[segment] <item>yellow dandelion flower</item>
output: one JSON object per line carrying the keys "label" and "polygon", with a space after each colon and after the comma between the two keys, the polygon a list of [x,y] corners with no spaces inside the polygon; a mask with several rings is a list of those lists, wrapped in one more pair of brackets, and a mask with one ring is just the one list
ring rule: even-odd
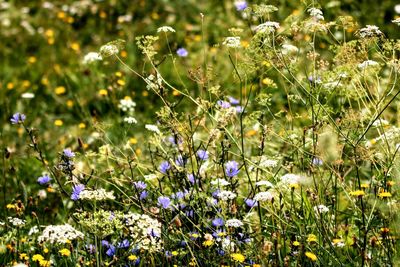
{"label": "yellow dandelion flower", "polygon": [[144,90],[143,92],[142,90],[142,95],[143,97],[147,97],[149,95],[148,91]]}
{"label": "yellow dandelion flower", "polygon": [[356,191],[352,191],[351,190],[350,195],[356,197],[361,197],[365,195],[365,192],[361,190],[357,190]]}
{"label": "yellow dandelion flower", "polygon": [[61,11],[57,13],[57,18],[62,19],[64,19],[66,17],[66,13],[62,11]]}
{"label": "yellow dandelion flower", "polygon": [[47,29],[44,33],[47,38],[55,37],[54,36],[54,31],[51,29]]}
{"label": "yellow dandelion flower", "polygon": [[386,192],[384,191],[380,193],[379,192],[378,197],[383,198],[388,198],[392,197],[392,194],[390,192]]}
{"label": "yellow dandelion flower", "polygon": [[68,108],[69,106],[69,108],[73,107],[74,103],[72,100],[67,100],[66,104]]}
{"label": "yellow dandelion flower", "polygon": [[22,86],[25,88],[28,88],[31,84],[31,82],[27,80],[25,80],[22,82]]}
{"label": "yellow dandelion flower", "polygon": [[79,123],[78,127],[81,129],[82,129],[86,128],[86,124],[84,123]]}
{"label": "yellow dandelion flower", "polygon": [[58,95],[64,94],[66,92],[66,88],[63,86],[59,86],[55,88],[55,94]]}
{"label": "yellow dandelion flower", "polygon": [[115,71],[115,76],[120,78],[121,77],[123,76],[122,72],[118,71],[116,73]]}
{"label": "yellow dandelion flower", "polygon": [[316,261],[317,260],[317,256],[313,253],[311,252],[307,252],[306,251],[305,256],[311,260],[312,261]]}
{"label": "yellow dandelion flower", "polygon": [[117,82],[118,85],[123,86],[127,83],[123,80],[121,79],[118,79]]}
{"label": "yellow dandelion flower", "polygon": [[53,45],[55,43],[55,39],[53,38],[48,38],[47,42],[49,45]]}
{"label": "yellow dandelion flower", "polygon": [[242,41],[241,42],[242,47],[246,48],[249,47],[250,43],[248,41],[244,40]]}
{"label": "yellow dandelion flower", "polygon": [[47,254],[49,252],[48,248],[44,248],[43,251],[43,253]]}
{"label": "yellow dandelion flower", "polygon": [[317,238],[316,235],[312,234],[309,234],[307,238],[307,242],[311,242],[309,243],[313,242],[317,242]]}
{"label": "yellow dandelion flower", "polygon": [[19,257],[21,260],[29,260],[29,256],[25,253],[21,253]]}
{"label": "yellow dandelion flower", "polygon": [[63,256],[69,257],[71,255],[71,251],[69,249],[65,248],[64,248],[60,250],[59,249],[59,253]]}
{"label": "yellow dandelion flower", "polygon": [[39,254],[36,254],[32,256],[32,261],[37,262],[44,260],[44,257],[43,256]]}
{"label": "yellow dandelion flower", "polygon": [[135,255],[132,254],[128,256],[128,260],[132,261],[136,261],[138,257]]}
{"label": "yellow dandelion flower", "polygon": [[135,144],[139,143],[138,142],[136,138],[134,137],[133,137],[129,139],[129,143],[134,145]]}
{"label": "yellow dandelion flower", "polygon": [[140,148],[137,148],[135,151],[135,152],[137,156],[141,155],[142,152]]}
{"label": "yellow dandelion flower", "polygon": [[73,42],[70,46],[73,51],[78,52],[80,51],[80,47],[79,43],[75,42]]}
{"label": "yellow dandelion flower", "polygon": [[8,82],[10,83],[7,83],[6,87],[8,90],[12,90],[14,88],[14,84],[12,82]]}
{"label": "yellow dandelion flower", "polygon": [[67,23],[72,24],[75,20],[73,17],[69,16],[67,19]]}
{"label": "yellow dandelion flower", "polygon": [[100,96],[107,96],[108,95],[108,91],[105,89],[100,89],[98,93],[99,93]]}
{"label": "yellow dandelion flower", "polygon": [[179,252],[177,251],[173,251],[170,253],[174,256],[180,255],[179,254]]}
{"label": "yellow dandelion flower", "polygon": [[40,267],[50,267],[51,265],[51,261],[49,260],[43,260],[39,261],[39,263]]}
{"label": "yellow dandelion flower", "polygon": [[207,240],[203,242],[203,246],[207,247],[212,246],[214,242],[212,241],[214,240]]}
{"label": "yellow dandelion flower", "polygon": [[361,188],[365,188],[363,189],[368,188],[369,188],[369,184],[367,183],[362,183],[361,186]]}
{"label": "yellow dandelion flower", "polygon": [[15,209],[16,208],[15,205],[10,203],[11,204],[7,204],[6,207],[8,209]]}
{"label": "yellow dandelion flower", "polygon": [[230,255],[232,259],[232,260],[236,261],[240,263],[243,263],[245,260],[245,256],[239,253],[234,253]]}
{"label": "yellow dandelion flower", "polygon": [[293,246],[297,246],[295,247],[300,246],[300,242],[296,241],[294,241],[293,244]]}
{"label": "yellow dandelion flower", "polygon": [[33,64],[37,61],[37,58],[33,56],[32,56],[28,58],[28,63]]}
{"label": "yellow dandelion flower", "polygon": [[121,57],[123,58],[127,58],[128,54],[127,51],[123,50],[120,52]]}
{"label": "yellow dandelion flower", "polygon": [[59,119],[57,119],[54,121],[54,125],[59,127],[63,125],[63,121]]}

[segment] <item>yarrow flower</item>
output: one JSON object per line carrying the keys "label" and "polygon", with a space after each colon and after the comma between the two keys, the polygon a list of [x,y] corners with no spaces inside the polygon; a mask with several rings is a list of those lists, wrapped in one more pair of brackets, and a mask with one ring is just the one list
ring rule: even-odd
{"label": "yarrow flower", "polygon": [[84,238],[84,234],[74,228],[69,224],[65,224],[63,225],[50,225],[46,227],[43,231],[42,236],[41,234],[38,238],[38,242],[48,242],[52,244],[56,243],[59,244],[66,244],[76,239],[82,239]]}
{"label": "yarrow flower", "polygon": [[73,186],[73,191],[71,195],[71,199],[75,201],[79,199],[80,193],[85,189],[85,185],[81,184],[80,184]]}
{"label": "yarrow flower", "polygon": [[320,9],[314,8],[310,8],[309,10],[308,8],[308,12],[315,20],[319,21],[320,20],[324,20],[323,13]]}
{"label": "yarrow flower", "polygon": [[11,122],[11,124],[15,124],[22,123],[25,121],[26,117],[24,114],[19,113],[15,113],[10,120]]}
{"label": "yarrow flower", "polygon": [[324,213],[329,212],[329,208],[324,205],[319,205],[314,207],[314,211],[318,214],[320,214]]}
{"label": "yarrow flower", "polygon": [[234,193],[230,191],[228,191],[222,190],[224,191],[220,191],[217,195],[218,198],[224,201],[231,200],[235,198],[236,198],[237,195]]}
{"label": "yarrow flower", "polygon": [[129,124],[136,124],[137,122],[137,120],[133,117],[126,117],[124,118],[124,122],[125,122]]}
{"label": "yarrow flower", "polygon": [[371,60],[367,60],[363,62],[359,64],[358,63],[358,68],[363,70],[367,68],[368,67],[379,66],[379,63],[375,61]]}
{"label": "yarrow flower", "polygon": [[84,56],[82,63],[86,65],[86,64],[90,64],[97,61],[101,61],[103,59],[99,53],[94,52],[90,52]]}
{"label": "yarrow flower", "polygon": [[161,26],[163,27],[159,27],[157,30],[158,33],[163,32],[175,32],[175,29],[171,28],[173,27],[167,26]]}
{"label": "yarrow flower", "polygon": [[84,200],[95,200],[99,201],[106,200],[114,200],[115,198],[114,194],[113,196],[113,191],[107,192],[105,189],[101,188],[99,189],[93,190],[89,190],[85,189],[78,194],[78,198]]}
{"label": "yarrow flower", "polygon": [[226,226],[236,228],[240,227],[244,225],[243,222],[239,221],[241,220],[235,219],[230,219],[226,221]]}
{"label": "yarrow flower", "polygon": [[228,177],[233,177],[237,175],[239,173],[238,164],[236,161],[228,161],[225,166],[225,172]]}
{"label": "yarrow flower", "polygon": [[100,49],[100,55],[103,57],[107,57],[118,54],[119,52],[119,50],[117,46],[112,44],[105,44],[107,45],[103,45]]}
{"label": "yarrow flower", "polygon": [[264,192],[260,192],[258,193],[254,196],[254,200],[260,202],[268,201],[272,201],[274,197],[274,194],[268,191]]}
{"label": "yarrow flower", "polygon": [[44,175],[40,177],[37,179],[37,181],[40,185],[44,185],[50,182],[51,178],[47,175]]}
{"label": "yarrow flower", "polygon": [[224,41],[223,40],[223,45],[224,45],[231,48],[239,48],[241,45],[240,41],[240,37],[226,37]]}
{"label": "yarrow flower", "polygon": [[273,33],[278,29],[280,28],[280,24],[278,22],[268,21],[259,25],[255,28],[256,32],[263,33],[268,33],[266,34]]}
{"label": "yarrow flower", "polygon": [[361,29],[356,33],[362,38],[374,37],[383,35],[383,34],[379,29],[377,26],[373,25],[367,25],[367,26]]}
{"label": "yarrow flower", "polygon": [[154,132],[158,134],[162,134],[161,133],[159,129],[156,125],[146,124],[145,127],[147,130]]}
{"label": "yarrow flower", "polygon": [[188,55],[188,51],[184,48],[179,48],[176,52],[178,56],[183,57],[187,57]]}

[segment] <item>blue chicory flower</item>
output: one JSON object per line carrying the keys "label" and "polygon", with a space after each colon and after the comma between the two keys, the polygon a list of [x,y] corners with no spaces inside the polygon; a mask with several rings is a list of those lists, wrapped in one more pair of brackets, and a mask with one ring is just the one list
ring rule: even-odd
{"label": "blue chicory flower", "polygon": [[233,177],[237,175],[239,173],[238,164],[236,161],[228,161],[225,166],[225,172],[228,177]]}
{"label": "blue chicory flower", "polygon": [[231,104],[229,102],[221,100],[218,100],[217,103],[220,107],[226,109],[231,107]]}
{"label": "blue chicory flower", "polygon": [[147,198],[148,194],[148,192],[146,191],[142,191],[140,194],[139,198],[141,199],[139,200],[142,200],[146,198]]}
{"label": "blue chicory flower", "polygon": [[242,11],[247,8],[248,5],[246,1],[240,0],[239,1],[235,1],[234,5],[235,5],[237,11]]}
{"label": "blue chicory flower", "polygon": [[73,186],[73,191],[71,195],[71,199],[75,201],[79,199],[79,196],[81,192],[85,189],[85,185],[81,184],[80,184]]}
{"label": "blue chicory flower", "polygon": [[158,198],[158,202],[159,206],[160,206],[165,209],[166,209],[170,206],[171,202],[170,198],[162,196],[161,196],[159,197]]}
{"label": "blue chicory flower", "polygon": [[110,244],[107,251],[106,250],[106,255],[110,257],[114,256],[116,252],[116,247],[114,245]]}
{"label": "blue chicory flower", "polygon": [[212,221],[212,225],[215,227],[220,227],[224,225],[224,220],[221,218],[216,218]]}
{"label": "blue chicory flower", "polygon": [[252,199],[246,199],[245,202],[247,206],[251,208],[257,205],[257,201],[256,201]]}
{"label": "blue chicory flower", "polygon": [[25,121],[26,117],[24,114],[19,113],[15,113],[10,120],[10,121],[12,124],[16,124],[21,123]]}
{"label": "blue chicory flower", "polygon": [[179,57],[187,57],[188,55],[188,51],[184,48],[179,48],[176,52]]}
{"label": "blue chicory flower", "polygon": [[130,244],[130,242],[126,239],[122,240],[124,241],[118,243],[117,246],[119,248],[129,248]]}
{"label": "blue chicory flower", "polygon": [[64,149],[63,152],[64,156],[69,157],[67,158],[71,158],[75,157],[75,153],[70,150],[72,149],[66,148],[68,149]]}
{"label": "blue chicory flower", "polygon": [[199,159],[204,161],[208,159],[209,157],[208,152],[205,150],[200,149],[200,150],[197,151],[197,155]]}
{"label": "blue chicory flower", "polygon": [[146,189],[147,185],[147,184],[142,181],[138,181],[140,182],[134,182],[134,184],[136,188],[137,189],[142,190]]}
{"label": "blue chicory flower", "polygon": [[231,96],[228,96],[228,98],[229,102],[233,105],[237,105],[241,102],[239,100]]}
{"label": "blue chicory flower", "polygon": [[51,178],[47,175],[46,175],[39,177],[37,180],[37,182],[41,185],[45,185],[50,182]]}
{"label": "blue chicory flower", "polygon": [[168,173],[167,172],[171,167],[170,163],[168,161],[164,161],[160,164],[159,169],[159,171],[164,174]]}

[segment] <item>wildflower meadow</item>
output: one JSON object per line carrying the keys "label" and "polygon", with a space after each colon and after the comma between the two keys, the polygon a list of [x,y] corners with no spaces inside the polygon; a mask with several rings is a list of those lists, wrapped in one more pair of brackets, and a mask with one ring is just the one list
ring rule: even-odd
{"label": "wildflower meadow", "polygon": [[399,246],[400,126],[400,2],[393,1],[239,0],[166,0],[98,1],[94,0],[38,1],[0,1],[0,143],[1,147],[0,234],[0,266],[66,267],[143,266],[400,266]]}

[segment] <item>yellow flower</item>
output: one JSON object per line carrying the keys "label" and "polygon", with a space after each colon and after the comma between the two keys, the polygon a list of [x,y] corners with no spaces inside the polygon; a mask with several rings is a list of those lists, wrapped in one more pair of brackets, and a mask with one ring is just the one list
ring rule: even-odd
{"label": "yellow flower", "polygon": [[173,251],[170,253],[174,256],[175,256],[179,255],[178,251]]}
{"label": "yellow flower", "polygon": [[73,108],[74,102],[71,100],[67,100],[66,105],[67,103],[67,107],[71,108],[72,106]]}
{"label": "yellow flower", "polygon": [[102,96],[107,96],[108,95],[108,91],[105,89],[100,89],[99,91],[99,95]]}
{"label": "yellow flower", "polygon": [[66,13],[62,11],[61,11],[57,13],[57,17],[60,19],[62,19],[66,17]]}
{"label": "yellow flower", "polygon": [[21,260],[28,260],[29,258],[29,256],[25,253],[21,253],[19,257]]}
{"label": "yellow flower", "polygon": [[23,80],[25,81],[22,81],[22,86],[26,88],[28,88],[31,84],[31,82],[27,80]]}
{"label": "yellow flower", "polygon": [[7,204],[6,207],[8,209],[15,209],[15,205],[10,203],[11,204]]}
{"label": "yellow flower", "polygon": [[49,252],[48,248],[44,248],[43,251],[43,253],[47,254]]}
{"label": "yellow flower", "polygon": [[300,246],[300,242],[296,241],[294,241],[293,244],[293,246],[297,246],[295,247]]}
{"label": "yellow flower", "polygon": [[363,183],[362,185],[361,183],[361,188],[369,188],[369,184],[367,183]]}
{"label": "yellow flower", "polygon": [[317,237],[313,234],[309,234],[307,238],[307,242],[317,242]]}
{"label": "yellow flower", "polygon": [[118,77],[122,77],[123,73],[122,75],[122,72],[118,71],[116,73],[115,71],[115,76]]}
{"label": "yellow flower", "polygon": [[136,261],[138,257],[135,255],[132,254],[128,256],[128,260],[132,261]]}
{"label": "yellow flower", "polygon": [[311,260],[312,261],[316,261],[317,260],[317,256],[313,253],[311,252],[307,252],[306,251],[305,256]]}
{"label": "yellow flower", "polygon": [[138,141],[137,140],[135,137],[133,137],[129,139],[129,143],[135,145],[133,144],[137,144]]}
{"label": "yellow flower", "polygon": [[59,253],[63,256],[67,256],[66,257],[70,256],[71,252],[69,249],[65,248],[64,248],[60,250],[59,249]]}
{"label": "yellow flower", "polygon": [[207,240],[203,242],[203,245],[206,247],[212,246],[214,242],[212,241],[214,240]]}
{"label": "yellow flower", "polygon": [[126,84],[124,80],[120,79],[118,79],[117,82],[118,85],[123,86]]}
{"label": "yellow flower", "polygon": [[120,54],[122,58],[126,58],[128,55],[128,53],[124,50],[123,49],[120,53]]}
{"label": "yellow flower", "polygon": [[37,58],[33,56],[32,56],[28,58],[28,63],[33,64],[37,61]]}
{"label": "yellow flower", "polygon": [[146,97],[147,96],[149,95],[148,91],[144,91],[146,90],[142,91],[142,96]]}
{"label": "yellow flower", "polygon": [[232,260],[242,263],[245,261],[245,256],[239,253],[234,253],[230,255],[232,259]]}
{"label": "yellow flower", "polygon": [[387,185],[389,186],[393,186],[397,183],[394,181],[387,181]]}
{"label": "yellow flower", "polygon": [[51,261],[49,260],[40,260],[39,263],[41,267],[50,267],[51,265]]}
{"label": "yellow flower", "polygon": [[38,262],[44,260],[44,257],[43,256],[39,254],[36,254],[32,256],[32,261],[36,262],[37,261]]}
{"label": "yellow flower", "polygon": [[72,47],[70,48],[76,52],[79,52],[80,51],[80,47],[79,43],[75,42],[73,43],[72,43],[70,47]]}
{"label": "yellow flower", "polygon": [[85,123],[81,123],[77,126],[81,129],[82,129],[86,128],[86,124]]}
{"label": "yellow flower", "polygon": [[58,119],[54,121],[54,125],[57,126],[62,126],[63,125],[63,121],[59,119]]}
{"label": "yellow flower", "polygon": [[63,86],[59,86],[55,88],[55,91],[56,95],[60,95],[65,93],[66,92],[66,88]]}
{"label": "yellow flower", "polygon": [[12,90],[14,88],[14,84],[11,82],[7,83],[7,86],[6,86],[8,90]]}
{"label": "yellow flower", "polygon": [[393,195],[389,192],[386,192],[384,191],[380,193],[379,192],[378,197],[383,198],[389,198]]}
{"label": "yellow flower", "polygon": [[365,195],[365,192],[361,190],[358,190],[350,192],[350,195],[353,196],[357,197],[361,197]]}

